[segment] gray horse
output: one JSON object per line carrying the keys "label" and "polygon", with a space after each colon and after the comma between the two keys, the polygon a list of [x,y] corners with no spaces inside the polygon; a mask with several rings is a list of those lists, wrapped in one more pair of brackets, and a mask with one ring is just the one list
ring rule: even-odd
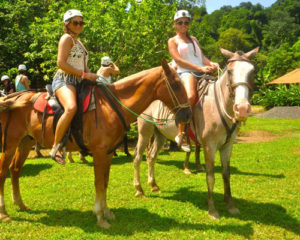
{"label": "gray horse", "polygon": [[[209,215],[214,218],[219,218],[219,214],[214,205],[213,196],[213,191],[215,179],[214,174],[214,169],[215,153],[219,150],[222,167],[222,173],[224,185],[224,199],[227,205],[227,210],[232,214],[236,214],[240,212],[234,205],[231,193],[230,180],[230,160],[233,144],[240,128],[241,122],[245,122],[251,112],[250,100],[254,85],[254,66],[251,61],[258,51],[258,47],[246,53],[239,51],[233,53],[224,49],[220,49],[223,55],[228,58],[228,63],[221,77],[214,83],[208,84],[205,93],[197,103],[193,110],[193,122],[191,122],[191,127],[197,138],[203,147],[205,160],[206,172],[206,178],[208,189],[208,205]],[[148,182],[152,187],[152,191],[161,191],[156,183],[154,173],[154,166],[156,157],[161,147],[165,141],[165,137],[169,139],[174,139],[177,133],[175,122],[171,121],[165,126],[153,126],[139,119],[138,122],[139,137],[135,152],[134,165],[134,185],[137,191],[135,196],[140,197],[145,197],[140,182],[139,167],[142,159],[142,155],[147,145],[148,141],[154,132],[154,140],[147,153],[147,159],[149,168],[148,173]],[[173,115],[168,115],[165,108],[159,106],[160,102],[155,102],[146,109],[144,116],[149,117],[150,116],[158,119],[167,118],[171,119]]]}

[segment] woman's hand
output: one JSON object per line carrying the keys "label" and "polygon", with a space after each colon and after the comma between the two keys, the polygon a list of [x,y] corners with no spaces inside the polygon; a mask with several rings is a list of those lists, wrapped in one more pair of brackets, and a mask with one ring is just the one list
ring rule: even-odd
{"label": "woman's hand", "polygon": [[86,72],[84,78],[89,80],[92,81],[96,81],[96,80],[98,76],[97,74],[88,72],[87,74]]}
{"label": "woman's hand", "polygon": [[203,67],[199,67],[199,72],[207,73],[211,73],[215,70],[214,67],[210,66],[207,66]]}
{"label": "woman's hand", "polygon": [[215,70],[219,68],[219,64],[214,62],[210,62],[210,67],[211,65],[214,69]]}

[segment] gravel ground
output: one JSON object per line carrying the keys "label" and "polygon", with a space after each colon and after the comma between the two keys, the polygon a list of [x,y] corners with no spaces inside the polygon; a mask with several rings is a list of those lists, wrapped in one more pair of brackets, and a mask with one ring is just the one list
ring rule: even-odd
{"label": "gravel ground", "polygon": [[300,119],[300,106],[293,106],[291,107],[275,107],[263,113],[256,114],[256,116],[260,118],[279,119]]}

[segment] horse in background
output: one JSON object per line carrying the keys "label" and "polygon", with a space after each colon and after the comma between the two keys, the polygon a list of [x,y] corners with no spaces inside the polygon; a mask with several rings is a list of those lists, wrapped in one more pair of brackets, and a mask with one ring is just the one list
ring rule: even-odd
{"label": "horse in background", "polygon": [[[223,55],[229,59],[226,67],[220,78],[214,83],[209,84],[203,96],[199,100],[193,108],[193,120],[191,123],[191,128],[203,148],[204,152],[206,173],[206,178],[208,189],[208,211],[210,216],[214,218],[219,218],[219,213],[215,208],[213,199],[214,177],[214,164],[216,151],[220,152],[222,171],[224,186],[224,199],[227,205],[227,210],[232,214],[236,214],[240,212],[234,205],[231,193],[230,180],[230,160],[233,144],[242,123],[246,121],[251,111],[250,100],[254,85],[254,66],[251,60],[258,51],[258,47],[246,53],[239,51],[233,53],[224,49],[220,49]],[[172,134],[171,139],[177,134],[174,121],[168,123],[171,127],[154,127],[144,123],[139,126],[139,138],[135,152],[134,167],[134,184],[137,191],[136,196],[144,197],[139,178],[139,167],[145,147],[145,141],[150,138],[152,133],[154,133],[154,140],[147,155],[147,159],[149,167],[148,174],[148,181],[152,186],[152,191],[160,191],[156,183],[154,173],[154,166],[156,157],[165,140],[165,136]],[[149,108],[144,112],[151,115],[156,111],[160,111],[154,116],[159,116],[161,112],[168,111],[164,108],[156,108],[153,109]],[[163,131],[163,130],[174,128],[172,131]]]}
{"label": "horse in background", "polygon": [[[146,156],[148,165],[148,183],[152,188],[152,192],[159,192],[160,190],[159,186],[156,184],[154,170],[156,160],[158,155],[160,151],[163,147],[166,140],[175,141],[175,138],[178,133],[178,130],[174,120],[174,115],[161,101],[157,100],[152,102],[148,108],[142,114],[143,118],[138,118],[137,122],[138,128],[138,139],[134,154],[134,185],[136,189],[135,197],[145,197],[144,192],[141,185],[140,178],[140,165],[142,161],[144,151],[147,148]],[[198,170],[203,171],[204,167],[200,163],[200,147],[198,144],[195,151],[195,159],[196,165]],[[189,168],[189,160],[191,152],[187,152],[184,163],[184,173],[191,174],[191,170]],[[152,120],[155,123],[151,123]],[[162,120],[165,123],[161,123]],[[151,140],[153,136],[153,142]],[[148,148],[148,144],[150,145]]]}
{"label": "horse in background", "polygon": [[[96,109],[83,114],[83,141],[85,145],[92,154],[94,163],[95,186],[96,194],[94,208],[94,212],[97,217],[97,225],[106,229],[112,225],[107,220],[114,220],[115,216],[107,205],[107,192],[110,168],[112,161],[113,151],[122,140],[129,125],[136,120],[136,116],[127,110],[129,109],[137,114],[141,113],[149,106],[151,102],[158,99],[164,102],[176,115],[177,122],[188,122],[191,116],[191,110],[188,103],[187,95],[178,75],[174,69],[170,68],[166,60],[162,60],[162,67],[158,67],[140,72],[112,84],[100,87],[96,86],[94,90]],[[54,140],[53,127],[54,115],[47,115],[45,118],[45,128],[42,130],[42,113],[34,110],[32,98],[38,94],[36,91],[23,91],[7,97],[0,100],[0,119],[3,133],[2,138],[3,142],[2,153],[0,161],[0,220],[3,222],[11,220],[5,209],[4,194],[4,185],[8,169],[10,170],[13,192],[13,203],[17,205],[21,211],[29,209],[22,201],[19,184],[19,178],[24,163],[33,145],[37,142],[41,144],[43,148],[51,148]],[[66,151],[79,151],[80,149],[73,136],[72,141],[68,140],[66,144]]]}

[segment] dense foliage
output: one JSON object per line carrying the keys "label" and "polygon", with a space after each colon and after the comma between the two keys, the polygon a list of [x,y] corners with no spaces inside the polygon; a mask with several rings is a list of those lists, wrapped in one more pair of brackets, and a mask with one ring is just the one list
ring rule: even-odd
{"label": "dense foliage", "polygon": [[[208,57],[224,66],[225,60],[218,50],[220,46],[233,51],[238,50],[247,51],[260,45],[260,51],[255,60],[257,69],[256,80],[256,91],[258,98],[266,97],[266,91],[260,91],[266,88],[266,83],[300,66],[300,2],[296,0],[277,0],[270,8],[265,8],[258,4],[254,5],[249,2],[242,3],[237,7],[225,6],[208,15],[205,8],[205,1],[169,0],[121,0],[117,1],[107,0],[68,0],[64,1],[36,0],[2,0],[0,4],[0,74],[7,74],[14,79],[19,64],[24,63],[30,68],[29,77],[33,88],[43,87],[46,83],[51,81],[56,70],[57,44],[63,32],[62,18],[65,11],[72,8],[79,9],[84,13],[86,25],[80,38],[89,51],[89,67],[94,73],[99,67],[101,56],[108,55],[117,63],[121,70],[120,78],[158,65],[163,57],[171,61],[167,48],[167,39],[175,34],[172,21],[173,16],[177,9],[185,8],[192,12],[194,21],[191,27],[191,34],[198,38],[202,48]],[[295,94],[299,91],[299,86],[288,89]],[[277,87],[268,87],[270,91],[278,91]],[[256,102],[263,102],[256,98]]]}

